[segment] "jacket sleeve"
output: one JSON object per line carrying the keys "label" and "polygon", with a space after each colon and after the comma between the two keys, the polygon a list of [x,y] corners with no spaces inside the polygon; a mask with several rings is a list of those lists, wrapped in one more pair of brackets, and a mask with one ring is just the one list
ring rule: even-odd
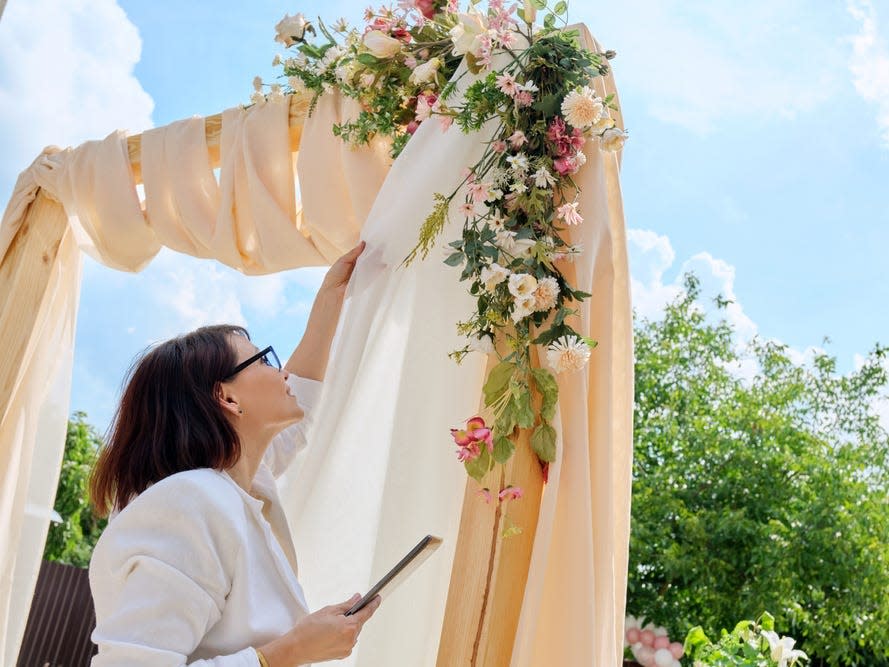
{"label": "jacket sleeve", "polygon": [[304,417],[300,422],[285,429],[273,439],[264,456],[263,461],[269,468],[276,479],[284,473],[295,457],[307,444],[307,434],[311,428],[312,420],[321,391],[323,383],[291,374],[290,379],[291,388],[304,412]]}
{"label": "jacket sleeve", "polygon": [[181,667],[189,663],[192,667],[260,667],[254,649],[247,647],[234,653],[188,663],[188,659],[211,627],[220,619],[236,561],[241,555],[240,543],[232,524],[226,521],[224,512],[230,511],[212,496],[213,489],[193,479],[174,481],[170,478],[146,491],[129,507],[112,520],[96,547],[90,566],[90,582],[96,607],[97,624],[92,638],[99,648],[91,667]]}

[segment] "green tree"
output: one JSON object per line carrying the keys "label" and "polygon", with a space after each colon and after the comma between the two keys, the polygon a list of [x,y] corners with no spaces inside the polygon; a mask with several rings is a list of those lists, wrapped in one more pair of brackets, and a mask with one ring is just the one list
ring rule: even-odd
{"label": "green tree", "polygon": [[[799,639],[815,665],[889,665],[889,440],[873,409],[874,398],[884,393],[888,377],[882,363],[887,349],[878,345],[857,371],[839,375],[834,357],[821,353],[805,365],[794,364],[783,345],[755,339],[739,358],[733,328],[723,319],[717,321],[701,306],[698,280],[688,275],[684,292],[667,308],[663,320],[642,320],[636,326],[635,450],[628,611],[668,628],[673,636],[683,636],[692,626],[701,625],[711,636],[767,609],[776,616],[776,628]],[[756,373],[745,379],[739,371],[739,361],[755,362]],[[727,303],[717,298],[717,316]]]}
{"label": "green tree", "polygon": [[84,567],[88,565],[93,549],[107,522],[104,518],[99,520],[93,513],[88,498],[88,479],[102,441],[93,427],[86,422],[86,413],[76,412],[68,424],[64,455],[54,506],[55,511],[62,517],[62,522],[50,524],[43,559]]}

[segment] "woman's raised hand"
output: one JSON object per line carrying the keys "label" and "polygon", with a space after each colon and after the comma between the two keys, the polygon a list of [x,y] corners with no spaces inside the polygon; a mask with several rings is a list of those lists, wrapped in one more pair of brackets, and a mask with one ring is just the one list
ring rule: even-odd
{"label": "woman's raised hand", "polygon": [[350,616],[344,615],[361,597],[357,594],[348,600],[342,603],[325,607],[301,619],[288,634],[260,648],[271,667],[287,667],[344,658],[351,654],[363,625],[373,614],[379,606],[381,599],[377,597],[361,610]]}
{"label": "woman's raised hand", "polygon": [[361,241],[360,243],[347,253],[342,256],[331,266],[326,275],[319,291],[328,290],[343,298],[347,287],[358,258],[365,248],[365,242]]}

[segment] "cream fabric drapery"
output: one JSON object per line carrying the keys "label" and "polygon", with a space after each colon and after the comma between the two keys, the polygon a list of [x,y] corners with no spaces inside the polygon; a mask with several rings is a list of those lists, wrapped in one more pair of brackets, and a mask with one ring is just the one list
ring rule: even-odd
{"label": "cream fabric drapery", "polygon": [[[224,112],[219,183],[209,167],[202,119],[187,120],[143,134],[144,212],[135,192],[123,133],[67,151],[45,153],[23,174],[0,228],[0,257],[4,256],[39,187],[63,203],[71,229],[59,248],[50,282],[0,425],[0,464],[4,473],[0,509],[0,530],[10,537],[0,552],[0,625],[5,663],[13,664],[35,580],[62,451],[78,291],[79,247],[115,269],[140,270],[163,245],[198,256],[214,258],[249,274],[328,263],[363,235],[369,245],[354,278],[328,375],[313,444],[287,481],[283,494],[300,557],[301,575],[312,605],[322,605],[365,587],[426,532],[439,532],[447,546],[387,602],[365,632],[351,665],[434,664],[464,488],[463,473],[448,444],[447,429],[476,411],[485,359],[471,358],[458,368],[445,355],[457,345],[452,325],[472,307],[455,274],[435,257],[399,270],[437,191],[448,192],[459,180],[460,169],[475,162],[491,132],[466,137],[454,128],[443,134],[434,121],[423,125],[390,171],[385,144],[352,151],[331,135],[330,126],[355,107],[333,95],[323,98],[303,129],[299,155],[289,153],[287,104],[272,104]],[[578,325],[600,342],[587,373],[560,379],[559,459],[552,467],[541,510],[513,664],[612,665],[619,659],[624,601],[629,509],[632,388],[630,305],[617,156],[600,153],[591,142],[586,168],[578,175],[586,223],[572,231],[572,241],[585,243],[585,256],[565,271],[576,273],[574,284],[593,293]],[[302,209],[296,204],[293,161],[297,159]],[[444,241],[457,236],[454,225],[445,230]]]}

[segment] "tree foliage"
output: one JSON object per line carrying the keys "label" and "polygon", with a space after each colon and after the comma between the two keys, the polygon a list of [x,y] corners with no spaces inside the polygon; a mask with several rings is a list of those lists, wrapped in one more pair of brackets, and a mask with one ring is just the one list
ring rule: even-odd
{"label": "tree foliage", "polygon": [[64,455],[54,506],[55,511],[61,516],[63,522],[50,524],[43,559],[83,567],[87,567],[93,549],[107,522],[104,518],[99,520],[93,513],[88,498],[88,480],[102,440],[93,427],[87,423],[85,413],[77,411],[68,423]]}
{"label": "tree foliage", "polygon": [[[874,398],[884,393],[888,378],[882,363],[887,349],[878,345],[859,369],[845,375],[837,372],[836,359],[822,352],[804,365],[795,364],[784,345],[756,339],[739,354],[732,326],[724,320],[714,322],[701,305],[697,279],[687,276],[685,292],[667,307],[663,320],[639,322],[636,329],[635,452],[628,609],[680,635],[699,624],[710,634],[767,610],[775,614],[777,630],[800,639],[815,665],[889,665],[889,440],[873,409]],[[744,378],[742,362],[757,369]]]}

